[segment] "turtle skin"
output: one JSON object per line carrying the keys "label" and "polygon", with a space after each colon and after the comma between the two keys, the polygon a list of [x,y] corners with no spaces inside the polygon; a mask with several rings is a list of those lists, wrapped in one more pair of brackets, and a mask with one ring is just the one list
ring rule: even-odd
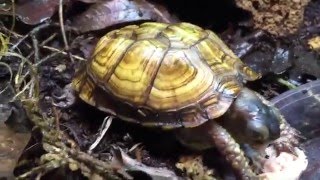
{"label": "turtle skin", "polygon": [[[177,138],[188,147],[199,149],[204,149],[214,145],[224,156],[240,179],[260,179],[249,164],[248,158],[240,147],[240,143],[250,143],[255,142],[266,143],[277,140],[284,131],[289,132],[291,139],[276,143],[290,147],[296,144],[296,134],[277,111],[258,94],[244,87],[244,82],[257,80],[262,76],[243,63],[223,42],[216,34],[211,31],[189,23],[184,22],[172,24],[155,22],[147,22],[137,25],[129,25],[110,31],[98,41],[90,59],[76,74],[71,84],[72,90],[85,102],[120,119],[148,127],[157,127],[166,130],[177,130]],[[236,129],[237,124],[244,127],[240,130]]]}

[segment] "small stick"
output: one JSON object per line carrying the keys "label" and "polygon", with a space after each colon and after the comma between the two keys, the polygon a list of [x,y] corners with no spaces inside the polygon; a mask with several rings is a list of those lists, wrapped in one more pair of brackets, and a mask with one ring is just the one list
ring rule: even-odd
{"label": "small stick", "polygon": [[40,46],[44,46],[45,45],[52,40],[57,36],[57,33],[53,33],[53,34],[43,41],[42,42],[41,44],[40,42]]}
{"label": "small stick", "polygon": [[[46,45],[49,41],[53,40],[57,35],[57,33],[55,33],[53,34],[43,41],[41,42],[39,46],[41,47]],[[26,57],[29,58],[36,52],[33,51]]]}
{"label": "small stick", "polygon": [[[48,46],[42,46],[42,48],[50,50],[56,52],[60,53],[64,55],[68,55],[68,53],[64,51],[62,51],[58,49]],[[75,55],[71,55],[72,57],[78,60],[85,61],[87,60],[79,56]]]}
{"label": "small stick", "polygon": [[[55,161],[50,161],[52,162],[48,162],[37,167],[35,167],[29,171],[25,173],[18,176],[17,179],[27,179],[31,176],[37,174],[41,174],[41,173],[45,174],[45,173],[57,168],[56,166],[57,162]],[[68,162],[64,162],[65,165]],[[62,161],[58,163],[63,163]],[[62,167],[62,164],[61,165]]]}
{"label": "small stick", "polygon": [[35,66],[38,66],[43,63],[47,61],[53,57],[59,54],[59,52],[56,52],[52,53],[49,55],[40,60],[38,60],[40,61],[36,63]]}
{"label": "small stick", "polygon": [[3,32],[14,35],[16,38],[22,38],[23,36],[15,32],[8,29],[1,23],[1,28],[0,26],[1,32]]}
{"label": "small stick", "polygon": [[40,58],[39,57],[39,52],[38,41],[35,35],[36,34],[32,34],[30,35],[33,43],[34,51],[34,63],[38,62]]}
{"label": "small stick", "polygon": [[102,126],[101,124],[101,129],[99,131],[99,135],[95,141],[89,148],[88,153],[91,154],[93,149],[96,148],[96,147],[100,142],[105,135],[110,126],[112,122],[113,118],[112,116],[107,116],[104,120]]}
{"label": "small stick", "polygon": [[63,39],[65,46],[66,50],[69,50],[69,48],[65,32],[63,20],[63,0],[59,0],[59,20],[61,31],[63,38]]}
{"label": "small stick", "polygon": [[44,28],[48,27],[50,25],[47,21],[46,23],[44,23],[36,27],[28,33],[21,38],[18,42],[11,47],[9,51],[12,51],[18,47],[16,46],[18,46],[27,38],[32,34],[33,34]]}
{"label": "small stick", "polygon": [[[63,0],[59,0],[59,20],[61,31],[63,38],[63,39],[65,46],[66,51],[69,51],[70,48],[69,47],[65,31],[63,20]],[[70,52],[68,52],[69,58],[70,58],[73,63],[74,61]]]}

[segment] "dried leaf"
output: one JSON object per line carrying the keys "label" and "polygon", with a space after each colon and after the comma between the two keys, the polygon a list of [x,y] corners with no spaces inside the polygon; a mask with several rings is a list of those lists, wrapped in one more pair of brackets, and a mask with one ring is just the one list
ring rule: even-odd
{"label": "dried leaf", "polygon": [[120,169],[119,171],[123,173],[124,175],[129,176],[126,172],[133,171],[140,171],[145,173],[150,176],[153,180],[167,179],[176,180],[181,179],[180,177],[176,176],[174,172],[169,170],[165,168],[161,168],[151,167],[145,165],[131,158],[125,153],[120,149],[115,149],[113,152],[113,164],[115,167],[119,167]]}
{"label": "dried leaf", "polygon": [[14,177],[13,172],[13,171],[20,156],[25,147],[29,141],[30,137],[31,137],[30,133],[17,133],[13,131],[6,126],[2,120],[0,123],[0,140],[1,144],[0,149],[0,179],[5,178],[6,178],[10,179]]}
{"label": "dried leaf", "polygon": [[[13,88],[7,88],[4,92],[0,94],[0,143],[0,179],[4,178],[7,179],[13,179],[14,175],[13,174],[14,169],[19,158],[22,152],[30,139],[31,135],[29,131],[18,132],[15,130],[20,130],[24,128],[17,127],[13,127],[12,122],[15,122],[19,127],[20,125],[18,121],[23,120],[16,116],[17,111],[6,102],[9,97],[13,95],[10,90]],[[8,121],[12,123],[9,125],[4,123]],[[21,113],[19,116],[23,116]]]}
{"label": "dried leaf", "polygon": [[14,95],[14,90],[12,86],[5,84],[0,83],[0,91],[1,89],[0,98],[0,179],[14,179],[13,171],[20,156],[25,147],[29,141],[31,136],[30,129],[24,126],[26,119],[26,115],[22,111],[22,109],[19,109],[18,102],[11,103],[9,102]]}
{"label": "dried leaf", "polygon": [[59,4],[59,0],[49,0],[51,1],[45,0],[28,0],[30,1],[25,1],[22,3],[18,3],[14,6],[16,6],[16,13],[20,20],[27,24],[33,25],[38,24],[52,17],[53,14],[57,11]]}
{"label": "dried leaf", "polygon": [[83,32],[102,29],[116,24],[127,22],[137,21],[144,20],[150,20],[162,22],[173,22],[175,21],[163,7],[156,5],[150,3],[144,0],[105,0],[105,1],[94,4],[86,11],[74,19],[72,23],[73,26],[79,29],[79,31]]}

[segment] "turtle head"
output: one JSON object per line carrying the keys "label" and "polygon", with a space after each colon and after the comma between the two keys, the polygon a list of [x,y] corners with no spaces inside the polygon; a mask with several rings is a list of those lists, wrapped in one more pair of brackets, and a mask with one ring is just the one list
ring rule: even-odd
{"label": "turtle head", "polygon": [[222,120],[223,125],[233,136],[236,139],[241,143],[253,145],[257,145],[264,144],[268,143],[280,137],[280,126],[282,117],[277,109],[273,106],[265,99],[260,95],[253,91],[246,88],[244,88],[229,109],[226,114],[227,116]]}

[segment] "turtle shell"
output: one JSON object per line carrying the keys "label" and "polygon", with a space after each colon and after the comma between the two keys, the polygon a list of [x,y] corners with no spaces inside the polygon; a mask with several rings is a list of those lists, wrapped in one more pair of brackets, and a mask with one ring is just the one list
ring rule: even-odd
{"label": "turtle shell", "polygon": [[77,74],[72,83],[73,87],[79,94],[80,98],[89,104],[114,115],[124,120],[138,123],[147,126],[157,126],[165,128],[188,127],[198,126],[210,119],[216,118],[224,114],[240,91],[243,85],[243,80],[253,81],[261,76],[244,64],[213,32],[185,22],[173,24],[154,22],[146,22],[139,25],[129,25],[109,32],[98,41],[91,58]]}

